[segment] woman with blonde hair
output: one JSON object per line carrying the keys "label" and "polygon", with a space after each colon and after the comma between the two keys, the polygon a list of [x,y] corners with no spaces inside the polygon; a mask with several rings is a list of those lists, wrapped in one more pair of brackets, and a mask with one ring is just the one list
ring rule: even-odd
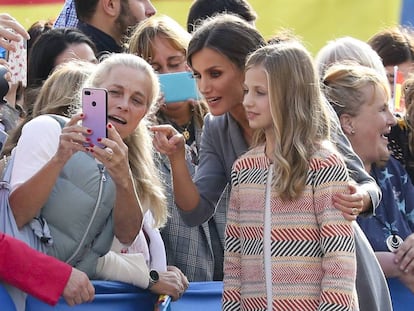
{"label": "woman with blonde hair", "polygon": [[[392,310],[391,300],[386,280],[383,272],[378,260],[375,260],[375,254],[365,235],[359,227],[355,223],[357,258],[363,257],[367,260],[358,260],[358,270],[356,286],[359,294],[358,297],[361,310],[366,310],[370,311],[379,310],[381,311]],[[357,64],[372,68],[384,79],[386,79],[386,73],[379,56],[367,43],[358,39],[351,37],[341,37],[330,41],[316,54],[316,63],[321,81],[322,80],[326,70],[332,66],[339,63]],[[337,125],[337,131],[342,132],[342,136],[349,142],[342,130],[339,120],[333,107],[327,103],[327,107],[331,110],[332,118]],[[381,163],[387,163],[389,156],[388,150],[384,150],[384,153],[381,159]],[[371,215],[364,213],[357,218],[364,218]]]}
{"label": "woman with blonde hair", "polygon": [[382,198],[375,214],[371,217],[359,217],[357,220],[373,248],[387,280],[394,310],[406,310],[408,305],[414,303],[414,279],[413,271],[414,231],[413,208],[414,188],[409,179],[407,172],[395,158],[391,156],[383,168],[377,165],[383,154],[388,151],[388,141],[387,136],[396,121],[388,106],[390,91],[386,78],[370,68],[357,65],[338,64],[329,68],[324,77],[324,93],[339,117],[344,132],[362,161],[366,170],[376,181],[382,192]]}
{"label": "woman with blonde hair", "polygon": [[[108,57],[95,67],[82,87],[105,88],[108,93],[108,112],[107,137],[101,137],[100,142],[105,148],[93,145],[88,137],[93,132],[79,123],[86,115],[78,113],[68,118],[60,115],[63,122],[58,122],[49,115],[40,115],[25,124],[17,144],[13,151],[15,164],[12,171],[10,203],[19,227],[29,222],[33,217],[42,216],[49,226],[53,242],[47,249],[48,253],[87,273],[90,278],[107,278],[104,268],[110,266],[113,252],[109,252],[115,237],[120,244],[127,247],[143,234],[141,230],[143,222],[149,212],[152,227],[157,228],[163,225],[167,217],[164,192],[153,158],[153,149],[146,118],[158,98],[159,90],[158,80],[151,67],[139,57],[128,54],[115,54]],[[166,271],[166,267],[160,267],[159,282],[151,288],[156,293],[169,294],[176,300],[188,286],[188,282],[179,270]],[[148,266],[141,267],[140,274],[129,276],[138,279],[142,287],[149,287],[151,279],[148,271],[151,263],[149,245],[145,245]],[[79,95],[73,107],[79,107],[81,103]]]}

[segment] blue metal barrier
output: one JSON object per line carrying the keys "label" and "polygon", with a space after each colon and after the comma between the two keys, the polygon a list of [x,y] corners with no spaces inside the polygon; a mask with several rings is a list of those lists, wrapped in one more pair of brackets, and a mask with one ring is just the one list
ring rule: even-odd
{"label": "blue metal barrier", "polygon": [[[92,281],[95,288],[95,298],[93,302],[79,305],[72,307],[68,306],[62,297],[54,308],[30,296],[28,298],[26,306],[26,311],[50,311],[54,310],[65,311],[111,311],[115,310],[130,311],[144,310],[153,311],[155,303],[159,297],[150,292],[122,282],[99,281]],[[217,311],[221,310],[222,282],[192,282],[187,290],[181,299],[175,302],[167,303],[161,311],[183,311],[187,310],[192,311]],[[10,311],[16,311],[11,308]]]}

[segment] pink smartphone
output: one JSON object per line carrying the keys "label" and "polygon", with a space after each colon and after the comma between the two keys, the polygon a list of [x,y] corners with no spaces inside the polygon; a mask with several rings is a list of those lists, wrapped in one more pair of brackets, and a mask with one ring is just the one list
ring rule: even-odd
{"label": "pink smartphone", "polygon": [[91,143],[102,148],[106,147],[98,142],[98,138],[107,138],[107,90],[102,88],[83,88],[82,93],[82,109],[85,116],[82,121],[82,125],[92,130],[92,134],[88,135]]}

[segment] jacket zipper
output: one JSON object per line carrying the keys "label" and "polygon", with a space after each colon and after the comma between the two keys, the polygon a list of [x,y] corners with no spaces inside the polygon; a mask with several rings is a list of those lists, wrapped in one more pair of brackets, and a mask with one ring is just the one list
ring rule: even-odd
{"label": "jacket zipper", "polygon": [[104,174],[106,168],[102,165],[98,165],[100,172],[100,181],[98,195],[96,203],[93,212],[92,216],[90,220],[83,236],[77,248],[70,258],[66,261],[66,263],[70,263],[79,253],[83,245],[93,223],[97,213],[100,204],[102,199],[103,185],[103,184],[106,180],[106,178]]}

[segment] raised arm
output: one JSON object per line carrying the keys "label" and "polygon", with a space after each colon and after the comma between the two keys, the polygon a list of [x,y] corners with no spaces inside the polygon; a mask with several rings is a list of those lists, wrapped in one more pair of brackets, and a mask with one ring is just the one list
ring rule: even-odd
{"label": "raised arm", "polygon": [[47,116],[42,116],[31,121],[25,125],[15,151],[11,182],[13,188],[10,197],[10,204],[14,214],[16,222],[19,227],[23,226],[36,216],[47,200],[55,184],[61,170],[68,160],[75,152],[85,150],[82,144],[86,141],[82,133],[87,131],[76,123],[82,118],[80,114],[73,117],[62,130],[60,124],[52,118]]}
{"label": "raised arm", "polygon": [[173,182],[174,198],[177,205],[182,211],[191,211],[196,208],[200,200],[199,192],[196,186],[193,182],[191,175],[187,167],[187,163],[185,159],[185,138],[170,125],[160,125],[158,126],[154,126],[150,129],[155,133],[154,138],[154,145],[159,152],[167,155],[170,161]]}
{"label": "raised arm", "polygon": [[[154,144],[158,151],[167,155],[170,160],[173,180],[174,196],[176,204],[180,209],[180,213],[183,220],[190,226],[199,225],[211,218],[220,199],[223,195],[227,185],[230,181],[230,173],[232,164],[237,157],[234,151],[229,136],[222,133],[229,130],[220,124],[213,129],[207,116],[206,115],[202,136],[200,150],[200,160],[193,181],[186,165],[183,137],[171,126],[165,125],[153,128],[156,133],[154,140]],[[224,147],[229,150],[229,155],[225,155]],[[225,137],[218,137],[223,134]]]}
{"label": "raised arm", "polygon": [[113,211],[114,225],[114,231],[115,235],[121,243],[128,245],[134,241],[141,228],[143,220],[143,211],[140,200],[136,191],[135,186],[134,179],[131,172],[128,159],[128,148],[113,125],[108,124],[107,128],[108,132],[108,138],[102,138],[101,143],[107,147],[104,149],[95,146],[89,149],[96,159],[103,163],[115,184],[116,190],[116,195],[115,206]]}

